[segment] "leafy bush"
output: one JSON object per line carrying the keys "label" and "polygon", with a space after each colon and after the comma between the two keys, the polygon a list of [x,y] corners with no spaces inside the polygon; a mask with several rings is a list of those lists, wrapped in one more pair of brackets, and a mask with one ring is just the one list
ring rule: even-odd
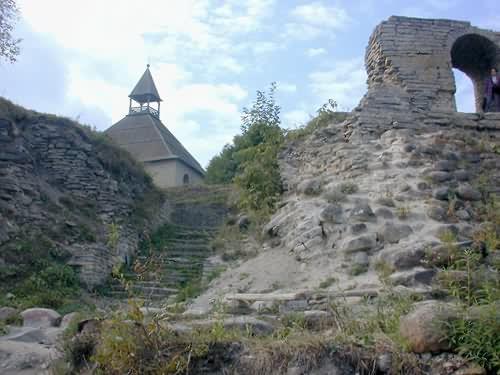
{"label": "leafy bush", "polygon": [[54,308],[59,308],[72,297],[76,297],[79,292],[79,282],[77,277],[72,268],[65,265],[55,264],[51,264],[44,269],[33,274],[15,289],[15,294],[19,299],[18,303],[27,307],[32,306]]}
{"label": "leafy bush", "polygon": [[341,122],[345,120],[347,116],[347,112],[337,112],[337,103],[333,99],[329,99],[321,108],[317,110],[317,116],[313,118],[306,124],[296,129],[289,130],[286,135],[287,140],[293,141],[294,140],[300,140],[305,138],[320,129],[327,127],[329,124]]}
{"label": "leafy bush", "polygon": [[453,321],[449,324],[449,338],[451,346],[455,348],[459,354],[470,360],[475,362],[489,370],[500,370],[500,318],[497,304],[491,304],[482,309],[477,317],[469,319],[464,312],[464,317]]}
{"label": "leafy bush", "polygon": [[274,96],[277,84],[272,83],[269,92],[257,91],[257,97],[251,108],[243,108],[241,134],[234,137],[232,145],[226,145],[220,154],[211,160],[207,169],[207,182],[227,184],[234,182],[241,192],[239,204],[241,208],[251,211],[272,211],[282,191],[277,155],[284,142],[284,132],[280,125],[280,108],[275,102]]}
{"label": "leafy bush", "polygon": [[486,264],[484,255],[495,255],[499,249],[498,234],[500,230],[500,219],[498,199],[495,197],[480,208],[481,218],[484,222],[479,231],[475,233],[473,247],[466,249],[461,249],[456,244],[457,239],[455,234],[450,231],[442,233],[440,238],[446,250],[445,256],[438,261],[444,268],[438,281],[455,299],[455,303],[462,312],[461,316],[448,324],[448,338],[452,348],[462,356],[477,363],[493,373],[500,371],[500,316],[498,310],[500,299],[500,291],[499,264]]}

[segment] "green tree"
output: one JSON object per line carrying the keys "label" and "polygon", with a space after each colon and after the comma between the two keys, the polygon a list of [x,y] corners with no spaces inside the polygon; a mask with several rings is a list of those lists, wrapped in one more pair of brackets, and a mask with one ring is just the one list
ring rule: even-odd
{"label": "green tree", "polygon": [[275,99],[276,83],[272,83],[268,91],[257,91],[256,99],[250,108],[244,108],[242,117],[241,134],[233,137],[233,144],[225,146],[221,153],[211,160],[207,169],[207,181],[211,183],[229,183],[233,182],[241,189],[241,199],[240,204],[242,208],[255,211],[272,211],[280,195],[282,190],[277,157],[284,140],[284,132],[280,125],[280,106],[276,104]]}
{"label": "green tree", "polygon": [[19,47],[20,39],[13,38],[12,32],[14,27],[13,25],[18,16],[18,9],[15,0],[0,0],[0,59],[3,58],[11,62],[15,62],[16,58],[19,53]]}

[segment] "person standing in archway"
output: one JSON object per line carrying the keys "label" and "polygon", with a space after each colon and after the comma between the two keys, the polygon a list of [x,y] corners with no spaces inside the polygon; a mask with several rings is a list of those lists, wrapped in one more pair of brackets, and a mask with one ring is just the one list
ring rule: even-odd
{"label": "person standing in archway", "polygon": [[497,68],[491,68],[490,75],[487,79],[485,83],[485,93],[483,101],[483,112],[500,112],[500,78]]}

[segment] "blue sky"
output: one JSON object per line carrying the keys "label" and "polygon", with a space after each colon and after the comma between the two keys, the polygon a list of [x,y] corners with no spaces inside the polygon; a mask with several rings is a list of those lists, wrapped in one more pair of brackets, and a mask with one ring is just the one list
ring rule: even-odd
{"label": "blue sky", "polygon": [[[128,95],[149,62],[162,99],[162,121],[204,166],[239,130],[241,109],[251,103],[257,89],[266,89],[272,81],[278,82],[279,90],[277,99],[282,108],[283,126],[292,127],[302,124],[329,98],[336,99],[340,109],[349,110],[356,106],[365,90],[364,51],[371,32],[377,24],[393,15],[466,20],[479,27],[500,30],[500,6],[496,0],[421,0],[417,2],[386,0],[344,1],[320,0],[316,1],[282,0],[161,0],[139,1],[117,0],[20,0],[21,17],[16,30],[17,35],[23,38],[21,54],[16,64],[0,63],[0,95],[29,108],[64,115],[104,130],[125,115],[128,109]],[[457,100],[460,110],[473,111],[472,84],[461,74],[457,74]]]}

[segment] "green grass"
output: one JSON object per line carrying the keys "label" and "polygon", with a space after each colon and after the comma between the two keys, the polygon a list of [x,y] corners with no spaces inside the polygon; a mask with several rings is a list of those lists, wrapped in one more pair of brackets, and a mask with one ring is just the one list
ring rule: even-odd
{"label": "green grass", "polygon": [[338,281],[335,277],[330,277],[320,283],[318,288],[325,289],[329,287]]}
{"label": "green grass", "polygon": [[346,195],[354,194],[354,193],[358,192],[359,188],[355,183],[351,182],[343,182],[345,183],[341,183],[339,187],[340,192]]}

